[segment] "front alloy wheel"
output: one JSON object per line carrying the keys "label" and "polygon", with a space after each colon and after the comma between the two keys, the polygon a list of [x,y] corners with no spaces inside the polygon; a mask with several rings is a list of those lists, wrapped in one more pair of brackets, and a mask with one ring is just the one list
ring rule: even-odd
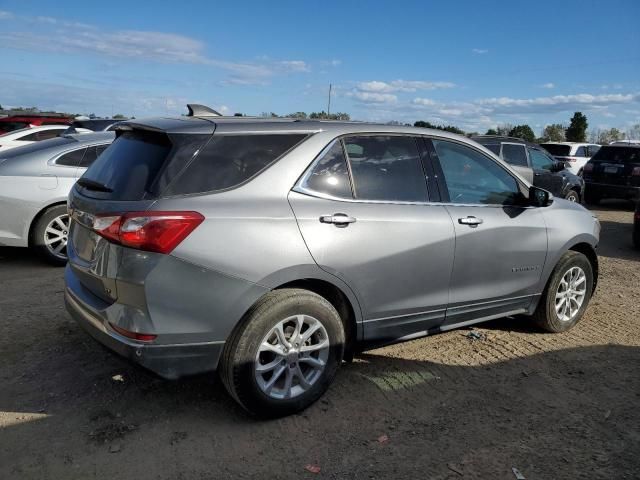
{"label": "front alloy wheel", "polygon": [[558,286],[555,297],[555,307],[558,318],[562,321],[570,321],[576,316],[584,301],[587,290],[586,285],[586,277],[585,273],[580,267],[576,266],[569,269],[562,278]]}

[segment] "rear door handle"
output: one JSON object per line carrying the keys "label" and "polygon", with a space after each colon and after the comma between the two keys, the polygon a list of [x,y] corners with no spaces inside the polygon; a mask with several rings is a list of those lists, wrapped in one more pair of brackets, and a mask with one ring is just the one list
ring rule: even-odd
{"label": "rear door handle", "polygon": [[344,227],[348,226],[348,224],[356,222],[356,218],[347,215],[343,213],[336,213],[332,215],[326,215],[320,216],[319,221],[322,223],[333,224],[339,227]]}
{"label": "rear door handle", "polygon": [[483,223],[483,220],[474,216],[469,216],[467,217],[458,219],[458,223],[464,225],[468,225],[474,227]]}

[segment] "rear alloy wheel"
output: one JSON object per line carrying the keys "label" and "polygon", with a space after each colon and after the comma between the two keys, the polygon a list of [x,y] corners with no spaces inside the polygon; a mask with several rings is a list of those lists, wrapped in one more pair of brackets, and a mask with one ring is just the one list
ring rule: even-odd
{"label": "rear alloy wheel", "polygon": [[569,190],[569,191],[565,197],[565,199],[570,201],[573,202],[579,203],[580,201],[580,196],[578,192],[574,190]]}
{"label": "rear alloy wheel", "polygon": [[31,245],[44,260],[54,265],[61,266],[67,263],[67,256],[66,251],[70,221],[65,204],[49,208],[41,215],[32,231],[31,241]]}
{"label": "rear alloy wheel", "polygon": [[533,316],[538,325],[547,331],[555,333],[567,331],[571,328],[581,319],[586,309],[593,290],[593,272],[591,264],[584,254],[574,251],[568,251],[563,255],[553,271]]}
{"label": "rear alloy wheel", "polygon": [[343,324],[335,308],[324,298],[310,291],[299,289],[283,289],[270,292],[260,299],[249,311],[226,343],[219,370],[220,377],[231,395],[250,413],[263,417],[279,417],[297,412],[312,404],[328,389],[343,358],[345,338]]}

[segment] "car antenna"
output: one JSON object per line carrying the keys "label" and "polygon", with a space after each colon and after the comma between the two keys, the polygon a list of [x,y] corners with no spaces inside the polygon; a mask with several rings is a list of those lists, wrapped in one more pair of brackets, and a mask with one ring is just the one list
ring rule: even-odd
{"label": "car antenna", "polygon": [[220,113],[213,109],[204,105],[198,104],[187,104],[188,112],[188,116],[222,116]]}

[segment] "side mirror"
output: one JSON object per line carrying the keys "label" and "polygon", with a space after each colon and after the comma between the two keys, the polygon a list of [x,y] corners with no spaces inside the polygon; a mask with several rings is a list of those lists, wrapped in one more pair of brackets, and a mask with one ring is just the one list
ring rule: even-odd
{"label": "side mirror", "polygon": [[555,161],[551,166],[550,171],[553,172],[559,172],[565,169],[565,165],[564,162],[559,161]]}
{"label": "side mirror", "polygon": [[540,207],[545,207],[551,205],[553,202],[553,195],[548,191],[532,185],[529,189],[529,204],[533,206]]}

